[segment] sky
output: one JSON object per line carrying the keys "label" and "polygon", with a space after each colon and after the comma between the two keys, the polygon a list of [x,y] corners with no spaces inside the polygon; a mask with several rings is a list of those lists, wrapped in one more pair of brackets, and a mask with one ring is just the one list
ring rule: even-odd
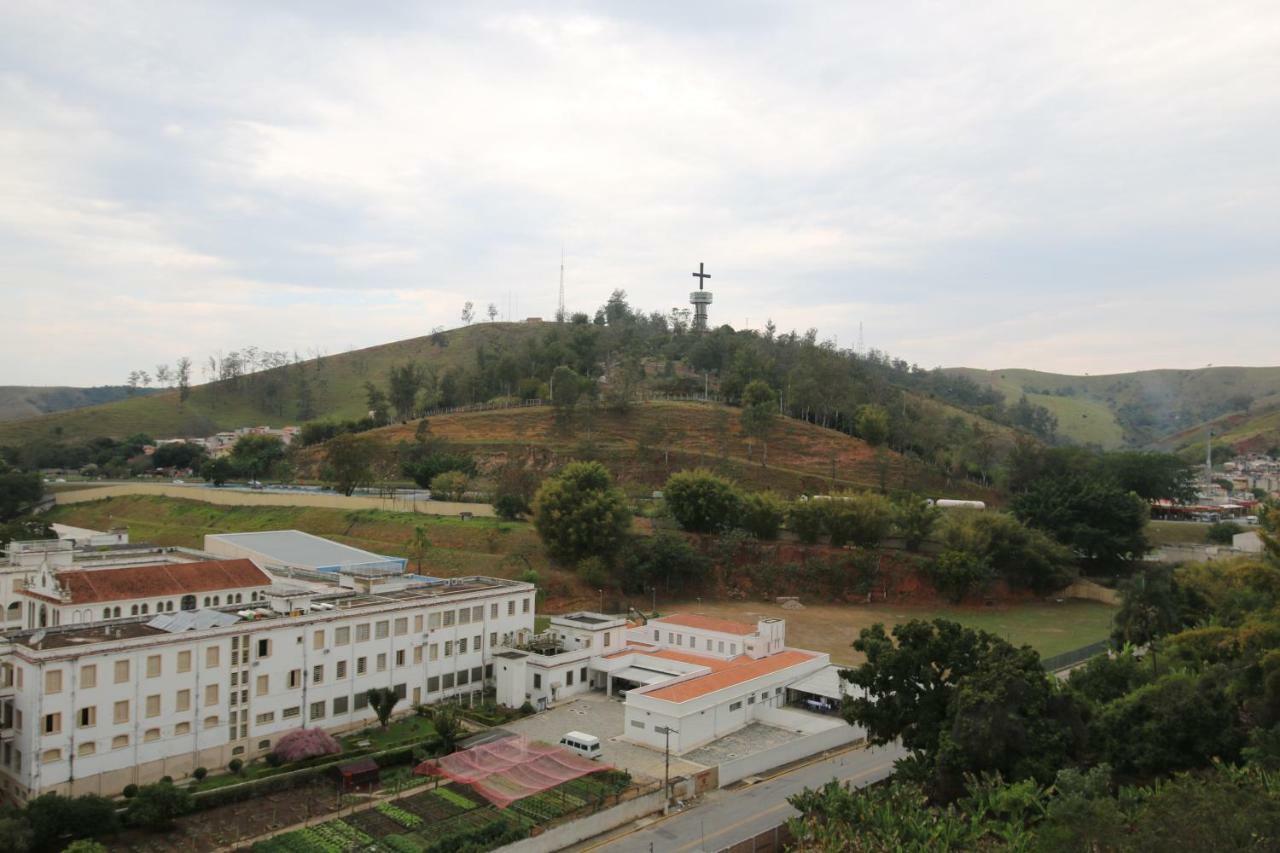
{"label": "sky", "polygon": [[865,345],[924,366],[1026,367],[1072,373],[1280,362],[1280,3],[1264,2],[817,2],[415,3],[373,2],[4,2],[0,59],[0,384],[122,384],[129,371],[245,347],[328,354],[459,326],[463,303],[498,304],[500,319],[555,315],[562,249],[567,308],[592,312],[617,288],[646,311],[685,307],[699,261],[707,264],[713,323],[817,331],[842,346]]}

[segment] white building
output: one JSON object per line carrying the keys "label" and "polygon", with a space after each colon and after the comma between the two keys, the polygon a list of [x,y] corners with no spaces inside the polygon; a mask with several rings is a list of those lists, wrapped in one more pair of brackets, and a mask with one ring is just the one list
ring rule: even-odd
{"label": "white building", "polygon": [[268,751],[281,734],[301,726],[318,726],[337,731],[365,726],[376,718],[365,702],[368,688],[390,687],[406,700],[396,711],[408,711],[413,704],[459,698],[474,701],[492,675],[493,654],[507,638],[532,635],[534,588],[531,584],[481,577],[445,580],[374,595],[338,589],[325,595],[272,587],[260,591],[259,602],[154,616],[8,632],[0,642],[0,794],[17,803],[44,792],[116,794],[129,783],[144,784],[168,775],[178,779],[199,767],[220,768],[235,757],[252,758]]}
{"label": "white building", "polygon": [[681,614],[651,620],[638,626],[602,614],[578,613],[553,618],[549,632],[495,655],[497,700],[513,708],[527,700],[539,709],[582,692],[597,690],[625,696],[626,739],[660,749],[666,748],[669,726],[671,751],[680,753],[695,749],[759,719],[768,709],[779,708],[788,703],[787,689],[830,664],[828,654],[786,648],[784,619],[761,619],[755,626],[705,616]]}
{"label": "white building", "polygon": [[408,564],[404,558],[384,556],[296,530],[280,530],[244,533],[205,535],[204,550],[213,555],[228,558],[247,558],[263,569],[283,577],[310,573],[372,578],[402,575]]}

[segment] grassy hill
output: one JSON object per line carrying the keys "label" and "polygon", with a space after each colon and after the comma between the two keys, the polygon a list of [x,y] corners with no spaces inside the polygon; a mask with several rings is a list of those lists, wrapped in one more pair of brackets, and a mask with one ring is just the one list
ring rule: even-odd
{"label": "grassy hill", "polygon": [[156,392],[148,390],[134,391],[126,386],[105,386],[84,388],[78,387],[0,386],[0,422],[33,418],[41,415],[112,402],[131,396],[131,392],[144,395]]}
{"label": "grassy hill", "polygon": [[240,380],[240,386],[279,388],[273,397],[263,393],[243,393],[229,381],[192,386],[189,399],[182,404],[175,390],[0,424],[0,444],[17,444],[41,438],[84,439],[100,436],[123,438],[140,432],[159,437],[208,435],[221,430],[252,425],[281,426],[299,422],[297,392],[299,377],[304,378],[312,394],[313,406],[319,417],[350,419],[366,415],[364,383],[370,379],[383,386],[390,367],[410,361],[430,364],[440,371],[473,359],[476,347],[483,342],[517,342],[539,331],[539,326],[519,323],[491,323],[455,329],[445,334],[446,347],[433,342],[431,335],[309,360],[293,366],[261,373]]}
{"label": "grassy hill", "polygon": [[1152,445],[1189,427],[1223,416],[1264,412],[1280,405],[1280,367],[1213,367],[1190,370],[1157,370],[1093,376],[1076,376],[1021,369],[985,370],[952,367],[949,371],[1000,391],[1011,404],[1025,393],[1029,402],[1048,407],[1058,419],[1060,435],[1074,442],[1109,448]]}
{"label": "grassy hill", "polygon": [[1164,437],[1158,443],[1159,447],[1199,459],[1203,457],[1206,435],[1211,428],[1214,433],[1214,444],[1228,444],[1238,452],[1258,452],[1269,453],[1280,447],[1280,405],[1259,406],[1255,405],[1251,410],[1223,416]]}
{"label": "grassy hill", "polygon": [[[775,489],[783,493],[822,492],[845,488],[909,489],[940,495],[993,499],[994,493],[963,480],[950,480],[935,470],[886,449],[874,449],[858,438],[795,419],[779,418],[769,439],[767,466],[761,464],[761,447],[750,442],[741,429],[739,408],[712,403],[646,402],[621,413],[602,408],[590,415],[580,413],[569,427],[558,427],[550,407],[515,408],[434,416],[428,420],[431,435],[476,456],[482,475],[497,468],[514,455],[546,473],[570,459],[597,459],[605,463],[625,487],[638,494],[661,486],[672,471],[698,466],[712,467],[754,489]],[[417,420],[367,433],[389,444],[414,440]],[[317,472],[320,449],[313,450],[310,473]]]}

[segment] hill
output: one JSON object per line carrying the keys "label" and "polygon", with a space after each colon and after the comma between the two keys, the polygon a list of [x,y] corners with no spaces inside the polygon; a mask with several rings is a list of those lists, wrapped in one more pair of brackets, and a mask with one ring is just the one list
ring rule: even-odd
{"label": "hill", "polygon": [[[546,474],[569,459],[596,459],[605,463],[622,485],[638,495],[660,487],[674,470],[702,466],[713,468],[754,489],[771,489],[790,494],[861,488],[907,489],[942,496],[994,499],[993,491],[947,475],[886,448],[878,449],[857,438],[796,419],[779,417],[769,437],[767,466],[761,464],[761,448],[741,431],[739,408],[713,403],[679,402],[645,402],[621,412],[600,408],[593,415],[579,414],[570,427],[558,426],[552,408],[544,406],[511,408],[433,416],[428,420],[430,435],[474,456],[482,477],[493,472],[514,457]],[[368,432],[389,446],[415,440],[417,420]],[[310,474],[318,472],[321,448],[311,450]]]}
{"label": "hill", "polygon": [[0,386],[0,422],[27,419],[47,414],[117,401],[136,394],[147,395],[156,392],[149,390],[132,389],[126,386],[104,386],[84,388],[78,387]]}
{"label": "hill", "polygon": [[1151,446],[1165,443],[1164,439],[1190,427],[1225,416],[1264,412],[1280,405],[1280,367],[1210,367],[1191,370],[1156,370],[1093,376],[1076,376],[1021,369],[987,370],[949,367],[946,371],[999,391],[1011,405],[1025,394],[1029,402],[1049,409],[1058,419],[1058,434],[1071,441],[1106,448]]}
{"label": "hill", "polygon": [[1162,438],[1156,445],[1160,448],[1179,453],[1198,460],[1203,458],[1206,435],[1210,429],[1214,434],[1214,446],[1226,445],[1241,453],[1266,453],[1274,455],[1280,452],[1280,405],[1261,406],[1254,405],[1249,411],[1230,414],[1188,428]]}

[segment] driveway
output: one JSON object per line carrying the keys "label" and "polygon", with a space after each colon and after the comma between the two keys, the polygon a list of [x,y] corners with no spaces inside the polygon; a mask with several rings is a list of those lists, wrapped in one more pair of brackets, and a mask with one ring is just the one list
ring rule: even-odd
{"label": "driveway", "polygon": [[[565,733],[574,730],[594,735],[601,739],[603,752],[602,761],[629,772],[637,781],[662,780],[664,773],[664,752],[625,742],[620,739],[625,727],[623,702],[600,693],[588,693],[567,700],[546,711],[503,725],[505,729],[530,738],[556,744]],[[670,762],[671,777],[691,774],[706,768],[702,765],[672,756]]]}

